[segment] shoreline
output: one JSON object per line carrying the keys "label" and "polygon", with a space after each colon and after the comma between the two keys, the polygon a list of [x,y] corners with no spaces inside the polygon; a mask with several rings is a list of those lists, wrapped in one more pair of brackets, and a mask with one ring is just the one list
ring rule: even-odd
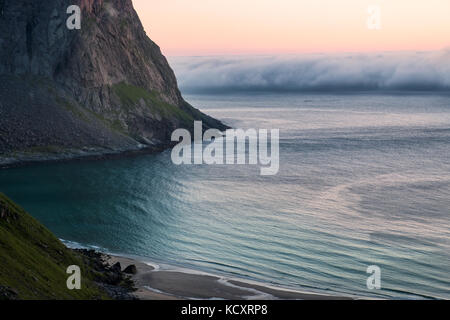
{"label": "shoreline", "polygon": [[132,149],[112,150],[85,151],[80,150],[63,153],[53,154],[41,153],[43,154],[21,154],[15,157],[7,157],[3,155],[0,155],[0,169],[7,169],[23,167],[41,164],[63,163],[67,163],[81,161],[97,161],[113,159],[118,159],[143,155],[157,154],[163,152],[171,147],[171,143],[151,146],[149,144],[139,148]]}
{"label": "shoreline", "polygon": [[151,263],[146,263],[133,258],[102,253],[106,262],[111,266],[119,262],[123,270],[133,264],[136,268],[136,273],[131,276],[137,290],[131,294],[140,300],[352,300],[356,299],[355,297],[323,294],[311,292],[301,292],[290,289],[274,287],[267,284],[252,282],[241,279],[209,274],[194,270],[172,269],[174,270],[162,270],[151,265]]}

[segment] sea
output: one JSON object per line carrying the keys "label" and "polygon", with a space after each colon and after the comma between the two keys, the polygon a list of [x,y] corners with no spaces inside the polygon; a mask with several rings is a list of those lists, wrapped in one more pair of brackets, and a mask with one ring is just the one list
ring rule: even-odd
{"label": "sea", "polygon": [[[250,129],[280,129],[279,172],[272,176],[261,176],[259,165],[174,165],[170,150],[157,154],[103,160],[37,164],[24,167],[0,170],[0,190],[22,206],[66,243],[169,265],[301,291],[361,297],[397,299],[450,299],[450,95],[445,93],[409,92],[309,93],[259,92],[188,93],[184,96],[193,106],[235,128]],[[380,269],[380,289],[368,289],[367,282],[371,265]]]}

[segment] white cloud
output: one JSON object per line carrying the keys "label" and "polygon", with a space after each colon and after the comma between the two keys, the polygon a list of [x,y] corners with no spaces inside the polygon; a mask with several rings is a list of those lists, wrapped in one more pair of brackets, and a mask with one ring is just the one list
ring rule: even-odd
{"label": "white cloud", "polygon": [[222,57],[174,57],[170,59],[183,92],[192,93],[204,93],[246,91],[326,91],[341,90],[352,91],[375,90],[404,90],[408,91],[427,90],[450,90],[450,48],[436,52],[406,52],[402,53],[354,54],[313,54],[293,56],[244,56]]}

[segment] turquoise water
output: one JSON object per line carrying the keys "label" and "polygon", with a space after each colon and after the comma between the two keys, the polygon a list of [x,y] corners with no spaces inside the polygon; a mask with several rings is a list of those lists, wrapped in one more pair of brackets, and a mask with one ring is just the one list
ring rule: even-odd
{"label": "turquoise water", "polygon": [[[300,289],[331,293],[400,298],[450,298],[450,97],[425,95],[359,95],[241,94],[243,95],[186,96],[192,104],[237,128],[280,128],[280,170],[277,176],[259,176],[259,166],[176,166],[171,163],[170,152],[111,160],[45,164],[0,171],[0,190],[18,202],[62,239],[116,253],[140,256],[149,260]],[[369,291],[366,287],[366,267],[377,264],[382,270],[382,290]]]}

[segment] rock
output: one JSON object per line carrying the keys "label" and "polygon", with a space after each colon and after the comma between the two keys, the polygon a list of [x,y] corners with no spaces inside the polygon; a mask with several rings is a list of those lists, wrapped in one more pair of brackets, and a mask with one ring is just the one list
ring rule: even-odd
{"label": "rock", "polygon": [[126,267],[123,271],[124,273],[129,274],[137,274],[137,269],[135,265],[130,265]]}
{"label": "rock", "polygon": [[122,269],[121,266],[120,262],[115,263],[112,267],[111,265],[111,269],[113,272],[120,273]]}
{"label": "rock", "polygon": [[[85,155],[132,150],[140,150],[142,146],[156,150],[163,149],[171,145],[170,136],[174,129],[182,127],[192,130],[194,120],[202,120],[205,128],[226,129],[223,124],[193,108],[183,99],[177,85],[176,77],[160,49],[146,34],[130,0],[48,0],[44,1],[26,0],[0,0],[3,13],[0,17],[0,126],[1,130],[0,151],[4,158],[0,163],[7,161],[22,161],[29,159],[48,160],[48,154],[53,158],[80,156],[80,152],[86,148],[94,150]],[[71,5],[79,5],[82,11],[82,30],[70,30],[66,27],[67,9]],[[15,154],[8,158],[6,154]]]}
{"label": "rock", "polygon": [[109,296],[115,299],[126,300],[133,300],[137,298],[131,293],[137,289],[135,289],[133,280],[126,276],[121,270],[121,264],[117,263],[111,266],[108,263],[111,257],[107,255],[91,250],[79,249],[73,249],[74,252],[83,256],[86,262],[94,272],[95,276],[95,282],[108,293]]}
{"label": "rock", "polygon": [[105,273],[105,277],[104,282],[110,285],[119,285],[123,279],[122,275],[123,274],[112,271]]}
{"label": "rock", "polygon": [[119,300],[137,300],[137,298],[133,295],[131,293],[128,289],[122,287],[100,283],[99,286],[100,286],[105,290],[107,291],[110,296],[114,299]]}
{"label": "rock", "polygon": [[0,300],[17,300],[18,298],[18,294],[17,290],[14,289],[9,287],[3,286],[0,285]]}

